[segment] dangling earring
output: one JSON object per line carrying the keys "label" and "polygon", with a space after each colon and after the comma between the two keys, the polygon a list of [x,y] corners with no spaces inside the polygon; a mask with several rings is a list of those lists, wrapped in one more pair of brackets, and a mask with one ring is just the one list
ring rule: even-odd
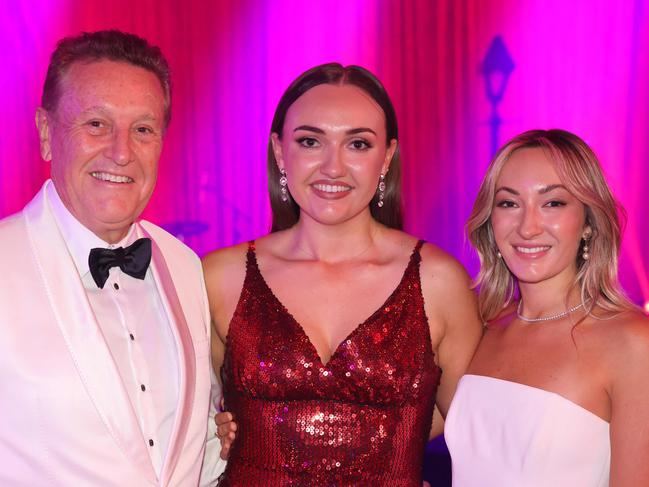
{"label": "dangling earring", "polygon": [[582,236],[583,243],[582,252],[582,257],[584,261],[586,261],[590,259],[589,248],[588,243],[592,235],[592,231],[589,226],[584,232]]}
{"label": "dangling earring", "polygon": [[380,180],[378,186],[378,195],[379,201],[378,199],[377,206],[381,209],[384,205],[384,199],[386,187],[385,179],[385,175],[381,173],[380,178]]}
{"label": "dangling earring", "polygon": [[589,260],[590,256],[589,251],[588,240],[584,240],[584,242],[582,250],[582,257],[584,261],[585,261]]}
{"label": "dangling earring", "polygon": [[281,200],[284,202],[288,202],[289,198],[287,186],[287,180],[286,173],[285,169],[281,168],[280,169],[280,176],[279,181],[281,196]]}

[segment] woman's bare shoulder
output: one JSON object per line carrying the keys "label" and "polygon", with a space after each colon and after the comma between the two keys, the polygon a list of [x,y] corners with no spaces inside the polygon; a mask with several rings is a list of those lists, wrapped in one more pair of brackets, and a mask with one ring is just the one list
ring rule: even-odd
{"label": "woman's bare shoulder", "polygon": [[616,382],[619,378],[645,370],[644,374],[649,380],[649,318],[638,310],[628,310],[623,312],[613,313],[595,312],[575,328],[578,344],[586,346],[585,350],[593,351],[592,358],[602,364],[609,372],[611,381]]}
{"label": "woman's bare shoulder", "polygon": [[430,281],[429,284],[440,288],[441,292],[446,287],[466,290],[470,288],[471,280],[464,266],[454,257],[434,244],[426,243],[421,250],[421,271],[422,280]]}
{"label": "woman's bare shoulder", "polygon": [[248,242],[218,249],[211,252],[204,256],[202,260],[204,272],[207,280],[223,278],[227,278],[232,273],[236,274],[245,271],[245,260],[248,247]]}
{"label": "woman's bare shoulder", "polygon": [[618,313],[595,314],[595,317],[589,318],[589,322],[591,331],[590,335],[591,339],[595,340],[616,354],[624,355],[630,353],[638,353],[642,355],[646,354],[649,359],[649,318],[638,310],[629,310]]}

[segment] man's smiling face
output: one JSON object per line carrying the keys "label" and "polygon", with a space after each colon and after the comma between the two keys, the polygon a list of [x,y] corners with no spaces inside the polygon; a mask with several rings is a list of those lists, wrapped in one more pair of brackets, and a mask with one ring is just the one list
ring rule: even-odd
{"label": "man's smiling face", "polygon": [[41,153],[46,160],[51,160],[51,174],[56,190],[67,208],[81,223],[102,239],[110,243],[117,242],[126,235],[130,226],[143,210],[148,202],[155,186],[159,158],[162,147],[164,127],[164,91],[155,74],[143,68],[126,63],[107,60],[73,62],[61,79],[59,101],[53,114],[40,109],[36,116],[41,142]]}

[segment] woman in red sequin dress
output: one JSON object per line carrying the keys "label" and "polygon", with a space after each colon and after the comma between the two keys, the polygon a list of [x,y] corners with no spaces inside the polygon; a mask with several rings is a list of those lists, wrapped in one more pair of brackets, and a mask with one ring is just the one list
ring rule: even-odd
{"label": "woman in red sequin dress", "polygon": [[443,251],[402,232],[399,183],[400,169],[396,116],[391,102],[381,83],[364,68],[329,64],[313,68],[294,81],[281,98],[271,126],[268,168],[273,224],[271,233],[257,240],[214,252],[206,257],[204,264],[213,323],[213,360],[223,382],[225,405],[238,423],[237,435],[220,486],[421,486],[424,445],[432,434],[439,433],[458,379],[468,364],[482,332],[469,279],[461,265]]}

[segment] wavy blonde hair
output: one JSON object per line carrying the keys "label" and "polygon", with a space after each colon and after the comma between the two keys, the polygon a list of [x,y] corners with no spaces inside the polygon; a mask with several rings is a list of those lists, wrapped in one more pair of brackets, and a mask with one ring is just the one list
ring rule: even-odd
{"label": "wavy blonde hair", "polygon": [[485,322],[493,319],[513,300],[518,291],[517,281],[507,268],[503,260],[497,257],[497,249],[491,222],[491,216],[494,202],[496,183],[504,165],[518,149],[539,147],[544,149],[554,163],[559,177],[570,193],[585,205],[586,223],[592,228],[592,235],[588,242],[590,258],[586,261],[580,252],[575,256],[578,270],[574,286],[579,286],[582,300],[589,313],[596,306],[611,312],[619,312],[633,307],[618,282],[618,261],[623,223],[626,217],[623,209],[611,193],[596,155],[581,138],[565,130],[554,129],[550,130],[531,130],[518,135],[501,147],[490,164],[482,182],[466,227],[468,238],[477,251],[481,265],[479,273],[474,282],[474,288],[479,288],[479,306],[481,317]]}

